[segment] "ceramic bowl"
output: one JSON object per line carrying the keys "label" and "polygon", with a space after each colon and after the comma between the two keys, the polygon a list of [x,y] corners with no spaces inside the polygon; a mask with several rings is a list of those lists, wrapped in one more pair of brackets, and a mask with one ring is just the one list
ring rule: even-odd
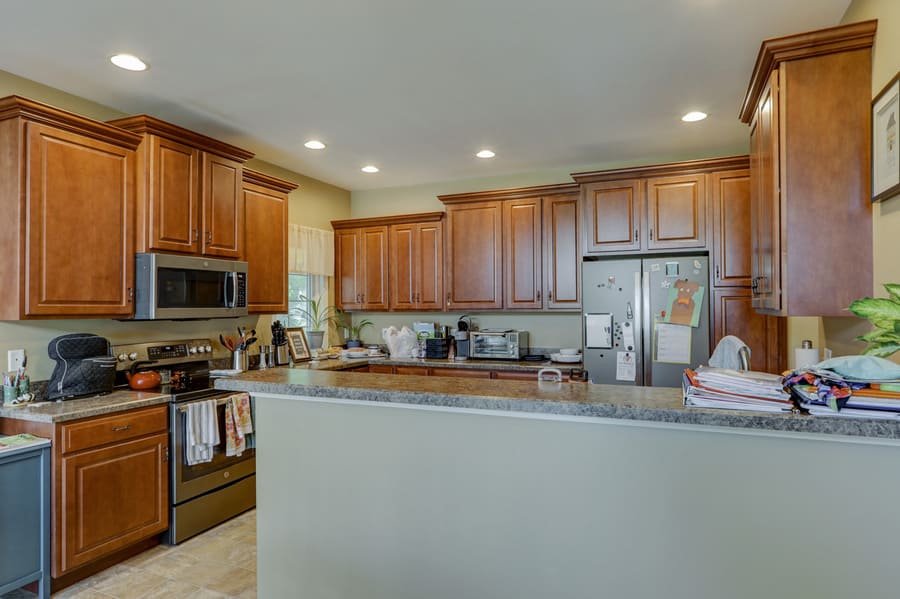
{"label": "ceramic bowl", "polygon": [[578,355],[580,350],[576,348],[564,348],[559,350],[558,354],[565,356],[573,356]]}

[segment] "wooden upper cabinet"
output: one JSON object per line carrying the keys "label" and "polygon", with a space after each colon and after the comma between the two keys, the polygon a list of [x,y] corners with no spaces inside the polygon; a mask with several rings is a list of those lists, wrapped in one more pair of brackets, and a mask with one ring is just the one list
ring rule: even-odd
{"label": "wooden upper cabinet", "polygon": [[715,286],[749,286],[751,281],[751,239],[750,180],[749,169],[738,170],[716,173],[710,176],[710,197],[713,210],[713,280]]}
{"label": "wooden upper cabinet", "polygon": [[251,152],[146,115],[137,115],[109,121],[113,125],[142,135],[145,139],[138,150],[138,175],[136,248],[138,252],[155,251],[207,255],[223,258],[238,258],[243,255],[244,219],[242,184],[243,163],[254,156]]}
{"label": "wooden upper cabinet", "polygon": [[581,223],[577,193],[543,197],[543,207],[544,307],[548,309],[577,309],[581,307]]}
{"label": "wooden upper cabinet", "polygon": [[372,222],[377,219],[359,219],[343,221],[331,221],[335,232],[335,275],[338,279],[336,283],[336,305],[346,310],[387,310],[389,306],[389,285],[390,269],[388,265],[389,256],[388,239],[388,224],[376,225]]}
{"label": "wooden upper cabinet", "polygon": [[213,154],[203,153],[202,213],[203,233],[202,240],[202,254],[228,258],[238,258],[241,254],[243,238],[243,197],[241,192],[242,176],[242,167],[240,162],[221,157]]}
{"label": "wooden upper cabinet", "polygon": [[243,258],[248,264],[248,310],[252,313],[266,313],[285,314],[288,309],[287,285],[288,271],[288,217],[289,193],[297,188],[296,184],[247,169],[243,169],[244,248]]}
{"label": "wooden upper cabinet", "polygon": [[[787,316],[844,316],[852,300],[872,294],[872,218],[870,177],[871,57],[877,21],[867,21],[763,41],[741,110],[741,120],[750,125],[751,159],[751,193],[754,306],[767,314]],[[835,273],[840,273],[839,284],[826,284],[835,280]]]}
{"label": "wooden upper cabinet", "polygon": [[0,274],[5,294],[0,310],[1,320],[56,317],[127,317],[133,315],[135,153],[141,138],[125,131],[13,95],[0,101],[0,206],[6,216],[0,220]]}
{"label": "wooden upper cabinet", "polygon": [[640,249],[641,195],[641,181],[634,178],[616,181],[607,181],[585,184],[582,189],[584,225],[584,254],[601,254],[611,252],[635,251]]}
{"label": "wooden upper cabinet", "polygon": [[138,222],[148,219],[147,224],[149,249],[189,253],[199,253],[200,209],[200,150],[156,135],[148,135],[151,169],[149,169],[150,189],[146,214],[138,215]]}
{"label": "wooden upper cabinet", "polygon": [[389,226],[390,279],[389,296],[391,310],[441,310],[443,306],[443,236],[442,213],[432,213],[432,221],[395,224]]}
{"label": "wooden upper cabinet", "polygon": [[647,213],[647,250],[665,249],[705,248],[707,215],[706,174],[691,175],[651,178],[646,181]]}
{"label": "wooden upper cabinet", "polygon": [[360,309],[362,305],[361,293],[361,286],[357,278],[358,264],[361,259],[360,237],[358,229],[347,229],[341,230],[335,229],[335,275],[337,279],[335,287],[336,293],[335,305],[346,310]]}
{"label": "wooden upper cabinet", "polygon": [[485,201],[447,205],[447,227],[445,263],[447,310],[499,309],[503,307],[503,242],[502,201]]}
{"label": "wooden upper cabinet", "polygon": [[780,245],[781,235],[779,230],[781,221],[778,152],[778,72],[773,72],[762,94],[751,125],[751,277],[753,293],[752,305],[756,308],[776,313],[781,311]]}
{"label": "wooden upper cabinet", "polygon": [[387,226],[377,226],[360,229],[360,236],[361,259],[358,263],[357,275],[358,285],[362,294],[362,308],[368,310],[388,310],[388,230]]}
{"label": "wooden upper cabinet", "polygon": [[503,269],[505,277],[504,294],[504,306],[508,309],[539,309],[543,306],[542,295],[542,198],[528,198],[502,202],[504,252]]}

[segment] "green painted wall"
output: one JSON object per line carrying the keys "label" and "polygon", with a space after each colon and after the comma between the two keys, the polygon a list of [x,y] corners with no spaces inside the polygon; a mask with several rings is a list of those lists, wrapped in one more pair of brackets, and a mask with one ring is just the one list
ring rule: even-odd
{"label": "green painted wall", "polygon": [[[181,322],[158,321],[150,322],[126,322],[104,319],[29,321],[0,321],[0,369],[5,370],[7,350],[17,348],[25,348],[28,358],[28,370],[33,380],[47,380],[55,364],[47,355],[47,344],[54,336],[75,332],[88,332],[103,335],[115,343],[120,343],[200,337],[218,338],[219,333],[234,334],[238,324],[257,328],[266,343],[269,339],[269,317],[252,316],[239,319]],[[333,219],[348,218],[350,214],[350,192],[258,160],[248,162],[249,168],[296,182],[301,186],[290,196],[289,218],[291,222],[330,229],[329,221]],[[14,94],[47,103],[97,120],[108,120],[126,115],[119,111],[0,70],[0,97]],[[216,346],[215,357],[228,357],[227,351]]]}

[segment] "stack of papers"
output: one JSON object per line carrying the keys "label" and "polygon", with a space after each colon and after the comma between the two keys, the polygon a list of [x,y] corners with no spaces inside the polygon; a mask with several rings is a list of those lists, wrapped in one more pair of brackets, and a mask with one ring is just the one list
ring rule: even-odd
{"label": "stack of papers", "polygon": [[759,372],[707,367],[700,366],[697,370],[686,369],[683,378],[684,406],[695,407],[772,412],[790,412],[794,407],[790,394],[783,389],[782,376]]}

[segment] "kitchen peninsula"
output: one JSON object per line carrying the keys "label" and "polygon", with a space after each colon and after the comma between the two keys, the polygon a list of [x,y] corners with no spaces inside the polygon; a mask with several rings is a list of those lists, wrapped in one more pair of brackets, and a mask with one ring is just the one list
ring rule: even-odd
{"label": "kitchen peninsula", "polygon": [[679,390],[314,371],[272,368],[217,381],[217,388],[250,391],[257,399],[258,552],[259,596],[282,596],[451,597],[761,597],[894,597],[900,573],[888,563],[895,551],[897,534],[890,515],[900,500],[900,423],[682,408]]}

